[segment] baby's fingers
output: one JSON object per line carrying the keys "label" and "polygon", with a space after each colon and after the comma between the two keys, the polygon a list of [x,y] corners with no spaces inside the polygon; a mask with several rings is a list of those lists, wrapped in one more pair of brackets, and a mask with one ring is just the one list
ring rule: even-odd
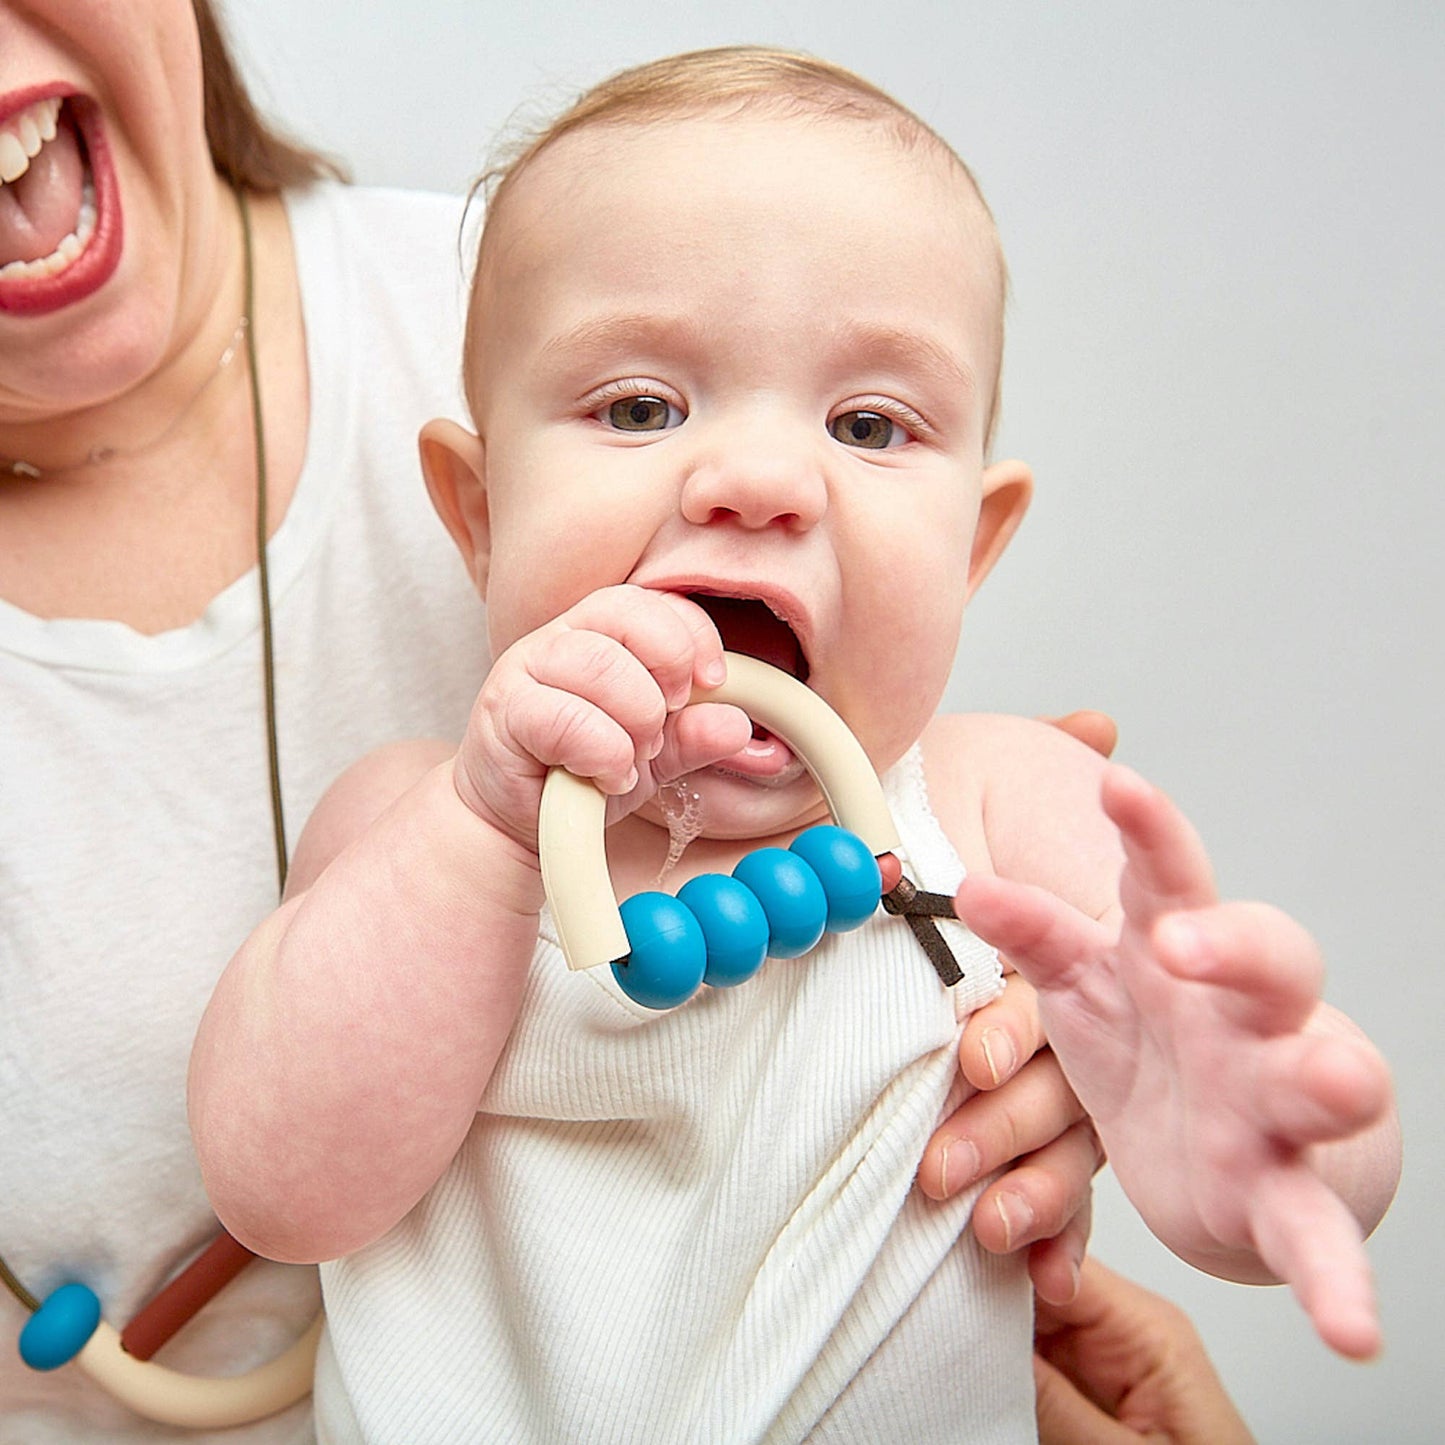
{"label": "baby's fingers", "polygon": [[607,815],[609,824],[624,816],[653,796],[658,787],[677,780],[731,756],[745,746],[752,734],[752,724],[746,713],[731,705],[704,702],[690,705],[668,717],[662,730],[659,753],[641,770],[634,789],[610,801]]}
{"label": "baby's fingers", "polygon": [[1241,1024],[1264,1033],[1297,1029],[1315,1007],[1323,985],[1323,962],[1313,937],[1295,920],[1274,906],[1253,902],[1229,902],[1165,915],[1154,925],[1152,942],[1158,958],[1177,977],[1213,985],[1235,995],[1228,1009]]}
{"label": "baby's fingers", "polygon": [[1301,1034],[1285,1036],[1268,1044],[1255,1077],[1254,1099],[1256,1124],[1264,1134],[1298,1147],[1344,1139],[1379,1121],[1390,1103],[1391,1089],[1389,1074],[1382,1060],[1367,1045],[1349,1039]]}
{"label": "baby's fingers", "polygon": [[752,723],[745,712],[733,705],[703,702],[688,706],[670,718],[664,732],[662,748],[652,763],[653,778],[659,783],[669,782],[732,756],[746,746],[752,734]]}
{"label": "baby's fingers", "polygon": [[597,632],[561,629],[533,648],[526,665],[532,685],[509,696],[500,722],[506,733],[545,766],[562,766],[581,777],[592,778],[605,793],[625,791],[636,783],[635,764],[656,754],[662,743],[662,729],[668,711],[664,694],[644,663],[616,638]]}
{"label": "baby's fingers", "polygon": [[626,585],[599,590],[582,599],[557,620],[557,629],[610,636],[631,654],[654,679],[668,711],[675,711],[686,705],[694,683],[716,685],[725,676],[721,641],[713,623],[702,609],[682,596]]}
{"label": "baby's fingers", "polygon": [[1325,1343],[1344,1356],[1364,1360],[1378,1354],[1381,1336],[1370,1269],[1359,1226],[1343,1202],[1303,1164],[1275,1170],[1257,1186],[1249,1207],[1249,1224],[1260,1258],[1276,1276],[1288,1283]]}
{"label": "baby's fingers", "polygon": [[978,936],[1007,956],[1039,991],[1076,984],[1087,979],[1095,962],[1114,941],[1112,932],[1043,888],[980,875],[963,879],[954,898],[957,916]]}
{"label": "baby's fingers", "polygon": [[1112,763],[1103,774],[1101,800],[1105,811],[1120,829],[1127,860],[1120,884],[1121,901],[1127,915],[1140,927],[1147,927],[1162,910],[1200,907],[1213,903],[1217,897],[1211,866],[1201,840],[1182,813],[1165,794],[1124,766]]}

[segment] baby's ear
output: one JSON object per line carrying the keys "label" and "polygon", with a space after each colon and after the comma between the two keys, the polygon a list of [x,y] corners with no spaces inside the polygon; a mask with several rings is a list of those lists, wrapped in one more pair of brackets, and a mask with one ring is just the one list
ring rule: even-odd
{"label": "baby's ear", "polygon": [[1022,521],[1032,497],[1033,480],[1030,468],[1023,461],[1008,460],[988,465],[982,473],[982,498],[969,565],[966,597],[971,598],[1004,550]]}
{"label": "baby's ear", "polygon": [[485,448],[480,438],[448,418],[429,421],[420,431],[419,448],[422,468],[428,490],[436,510],[458,548],[479,593],[485,596],[490,554],[490,527],[485,478]]}

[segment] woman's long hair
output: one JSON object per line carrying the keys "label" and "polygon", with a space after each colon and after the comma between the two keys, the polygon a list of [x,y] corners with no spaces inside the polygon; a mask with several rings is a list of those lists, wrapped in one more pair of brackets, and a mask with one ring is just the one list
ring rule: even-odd
{"label": "woman's long hair", "polygon": [[258,113],[234,60],[213,0],[191,0],[199,35],[203,70],[205,131],[215,171],[233,184],[258,193],[271,193],[326,177],[346,180],[344,168],[332,158],[287,138]]}

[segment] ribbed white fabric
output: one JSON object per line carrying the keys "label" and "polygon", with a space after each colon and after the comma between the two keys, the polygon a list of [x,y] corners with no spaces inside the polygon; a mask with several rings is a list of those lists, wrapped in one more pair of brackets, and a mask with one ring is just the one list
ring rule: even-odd
{"label": "ribbed white fabric", "polygon": [[[194,625],[153,637],[105,620],[42,620],[0,603],[0,1251],[39,1295],[71,1277],[91,1284],[117,1328],[213,1228],[184,1120],[186,1064],[197,1019],[228,956],[276,903],[263,715],[255,571],[218,596]],[[312,406],[305,462],[296,493],[271,545],[283,783],[292,842],[323,788],[357,756],[394,737],[459,734],[486,663],[482,608],[422,485],[414,438],[429,415],[463,416],[458,383],[464,279],[458,250],[461,199],[325,186],[289,199],[306,327]],[[13,1343],[26,1314],[0,1291],[0,1440],[6,1445],[70,1445],[203,1438],[136,1420],[71,1367],[43,1376],[23,1367]],[[253,1267],[168,1348],[163,1359],[179,1368],[222,1374],[280,1353],[315,1311],[314,1271]],[[278,1445],[312,1438],[306,1408],[260,1426],[215,1436],[227,1445]]]}
{"label": "ribbed white fabric", "polygon": [[[929,1132],[958,1097],[954,1051],[960,1019],[1000,988],[997,956],[958,924],[946,925],[967,977],[945,992],[906,924],[880,914],[860,931],[831,938],[802,960],[770,960],[751,982],[658,1015],[626,1000],[605,969],[569,974],[546,917],[519,1023],[466,1142],[447,1174],[403,1224],[366,1252],[322,1269],[331,1330],[318,1374],[317,1433],[329,1445],[468,1445],[508,1442],[1034,1441],[1030,1297],[1021,1264],[987,1257],[964,1234],[973,1195],[935,1206],[910,1188]],[[915,879],[923,886],[952,891],[963,871],[930,811],[916,750],[885,781]]]}

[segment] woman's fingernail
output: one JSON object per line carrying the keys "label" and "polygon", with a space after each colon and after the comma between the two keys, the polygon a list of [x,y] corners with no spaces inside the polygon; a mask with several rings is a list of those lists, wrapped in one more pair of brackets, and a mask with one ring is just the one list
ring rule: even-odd
{"label": "woman's fingernail", "polygon": [[982,1161],[976,1145],[970,1139],[954,1139],[944,1146],[940,1158],[940,1190],[945,1199],[975,1181],[982,1171]]}
{"label": "woman's fingernail", "polygon": [[1015,1194],[1004,1193],[995,1197],[995,1207],[1004,1229],[1005,1239],[1005,1251],[1012,1251],[1034,1223],[1034,1211],[1025,1199]]}
{"label": "woman's fingernail", "polygon": [[1012,1075],[1018,1061],[1012,1037],[1002,1029],[990,1028],[983,1033],[981,1041],[982,1052],[992,1081],[996,1086]]}

